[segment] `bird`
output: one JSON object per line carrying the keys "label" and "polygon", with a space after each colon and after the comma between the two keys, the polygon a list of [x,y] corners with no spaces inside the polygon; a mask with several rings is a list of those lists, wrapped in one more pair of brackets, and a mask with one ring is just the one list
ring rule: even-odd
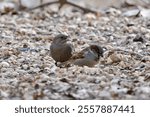
{"label": "bird", "polygon": [[74,59],[73,64],[78,66],[82,66],[83,68],[83,66],[94,67],[98,62],[101,56],[102,58],[103,56],[103,52],[104,52],[102,47],[98,45],[90,45],[90,46],[84,49],[78,53],[74,55],[73,55],[71,59]]}
{"label": "bird", "polygon": [[71,58],[72,56],[73,47],[72,44],[67,43],[68,39],[68,36],[64,34],[59,34],[55,36],[51,44],[50,49],[51,56],[55,61],[55,65],[58,66],[58,62],[65,62]]}

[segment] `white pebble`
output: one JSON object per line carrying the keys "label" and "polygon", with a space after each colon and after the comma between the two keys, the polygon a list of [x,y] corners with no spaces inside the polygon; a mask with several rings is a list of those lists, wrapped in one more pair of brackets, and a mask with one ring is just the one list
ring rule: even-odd
{"label": "white pebble", "polygon": [[22,69],[27,70],[28,69],[28,65],[25,64],[21,66],[24,68]]}
{"label": "white pebble", "polygon": [[8,62],[1,62],[0,65],[0,67],[5,67],[6,68],[10,66]]}

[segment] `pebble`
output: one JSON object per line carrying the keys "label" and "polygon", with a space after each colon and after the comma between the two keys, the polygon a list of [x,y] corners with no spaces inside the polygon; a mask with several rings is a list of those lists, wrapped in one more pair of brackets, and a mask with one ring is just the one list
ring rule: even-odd
{"label": "pebble", "polygon": [[11,65],[7,62],[1,62],[0,64],[0,68],[5,67],[3,68],[7,68]]}
{"label": "pebble", "polygon": [[30,67],[26,64],[22,65],[22,67],[24,70],[28,70],[29,68]]}
{"label": "pebble", "polygon": [[[0,88],[3,88],[3,93],[0,99],[34,99],[36,94],[42,94],[44,95],[37,99],[149,99],[150,95],[149,84],[150,79],[149,70],[150,63],[149,50],[150,37],[149,33],[150,31],[148,27],[149,20],[141,16],[131,18],[130,16],[124,17],[121,10],[119,9],[112,8],[108,10],[109,14],[98,16],[91,14],[84,15],[78,11],[69,13],[65,12],[65,8],[61,8],[65,13],[63,15],[56,12],[52,14],[46,11],[46,6],[41,15],[39,11],[27,12],[22,12],[22,16],[8,14],[0,18],[1,24],[0,32],[2,37],[0,40],[1,45],[0,50]],[[69,34],[70,43],[73,43],[75,50],[74,52],[78,52],[91,44],[96,43],[105,48],[104,55],[99,61],[97,65],[92,68],[84,67],[80,67],[73,65],[67,68],[60,68],[55,65],[55,62],[49,54],[49,47],[55,35],[62,32]],[[142,55],[141,60],[135,55],[138,54]],[[128,94],[132,88],[135,93]],[[113,50],[115,54],[110,55],[109,52]],[[141,38],[136,38],[137,34],[139,34]],[[125,7],[123,11],[129,11]],[[134,13],[130,15],[134,15]]]}

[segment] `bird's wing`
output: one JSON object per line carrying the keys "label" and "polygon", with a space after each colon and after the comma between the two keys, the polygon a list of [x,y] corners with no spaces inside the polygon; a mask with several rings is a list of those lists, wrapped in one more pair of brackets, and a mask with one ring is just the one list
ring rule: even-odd
{"label": "bird's wing", "polygon": [[78,52],[74,53],[72,57],[70,58],[73,59],[77,59],[84,58],[84,52],[80,51],[82,52]]}
{"label": "bird's wing", "polygon": [[89,50],[89,48],[86,48],[84,49],[79,52],[74,53],[72,57],[70,58],[74,59],[78,59],[85,58],[86,51],[87,53]]}
{"label": "bird's wing", "polygon": [[64,49],[64,53],[68,54],[68,55],[72,54],[73,46],[71,44],[67,44]]}

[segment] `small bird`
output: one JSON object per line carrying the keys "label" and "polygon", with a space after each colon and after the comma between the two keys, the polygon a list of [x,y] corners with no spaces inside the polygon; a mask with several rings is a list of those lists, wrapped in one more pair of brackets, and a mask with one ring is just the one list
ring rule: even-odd
{"label": "small bird", "polygon": [[55,64],[57,66],[59,65],[56,63],[60,62],[64,62],[70,59],[71,58],[73,49],[72,50],[72,45],[67,43],[68,39],[68,36],[67,36],[63,34],[58,34],[54,39],[51,44],[50,49],[51,54],[52,58],[56,61]]}
{"label": "small bird", "polygon": [[90,45],[90,46],[84,49],[80,52],[73,56],[72,55],[72,59],[74,59],[74,60],[73,64],[76,65],[81,66],[85,66],[92,67],[97,64],[100,58],[100,56],[103,57],[103,51],[102,47],[101,47],[97,45]]}

